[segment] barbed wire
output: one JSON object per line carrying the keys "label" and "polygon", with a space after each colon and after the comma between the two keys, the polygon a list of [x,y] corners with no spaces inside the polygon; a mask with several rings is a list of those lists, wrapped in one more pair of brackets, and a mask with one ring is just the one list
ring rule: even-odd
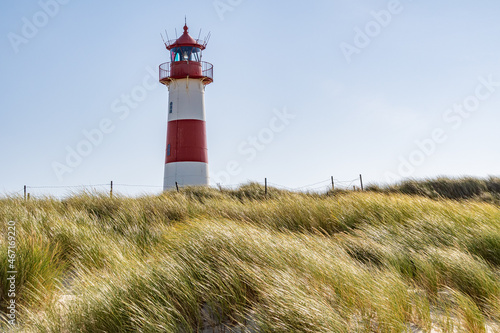
{"label": "barbed wire", "polygon": [[74,188],[91,187],[110,186],[110,184],[96,184],[94,185],[81,185],[63,186],[26,186],[27,189],[50,189],[69,188]]}
{"label": "barbed wire", "polygon": [[359,178],[356,178],[352,180],[347,180],[343,181],[335,179],[334,180],[335,183],[341,183],[339,184],[346,183],[350,183],[350,184],[354,182],[359,181]]}
{"label": "barbed wire", "polygon": [[267,183],[270,185],[272,185],[279,188],[291,191],[295,190],[292,188],[290,188],[286,186],[270,182]]}
{"label": "barbed wire", "polygon": [[[141,187],[158,188],[163,188],[163,186],[153,185],[140,185],[124,184],[113,184],[113,186],[117,186],[132,187]],[[110,184],[107,184],[107,186],[110,186]]]}
{"label": "barbed wire", "polygon": [[[335,179],[328,179],[310,184],[297,187],[291,187],[271,182],[266,183],[276,188],[291,191],[314,191],[322,189],[326,191],[332,187],[329,183],[333,180],[333,186],[336,189],[348,189],[356,182],[360,182],[359,177],[351,180],[341,180],[333,178]],[[25,186],[26,190],[31,189],[31,190],[58,189],[95,189],[101,187],[111,188],[115,191],[120,187],[147,188],[156,189],[163,189],[163,186],[157,185],[136,184],[114,183],[108,183],[81,185],[58,185],[36,186]],[[221,184],[220,183],[209,187],[216,188],[226,188],[236,189],[244,185],[243,183],[237,184]],[[13,193],[20,196],[25,189],[22,189]],[[255,183],[263,183],[261,182],[251,181]],[[181,188],[186,186],[178,186]]]}
{"label": "barbed wire", "polygon": [[331,180],[327,179],[329,180],[326,180],[312,184],[303,186],[301,187],[295,188],[295,190],[299,190],[305,188],[317,185],[325,183],[330,183]]}

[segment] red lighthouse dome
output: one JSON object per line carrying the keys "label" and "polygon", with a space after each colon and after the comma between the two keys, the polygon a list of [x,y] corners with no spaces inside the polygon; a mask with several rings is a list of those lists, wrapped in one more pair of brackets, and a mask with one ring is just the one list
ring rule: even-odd
{"label": "red lighthouse dome", "polygon": [[172,79],[193,78],[198,79],[202,79],[205,85],[213,82],[213,68],[212,64],[202,61],[202,52],[206,47],[207,41],[202,41],[194,38],[189,35],[189,29],[187,25],[185,25],[183,34],[178,39],[165,42],[166,47],[170,52],[170,62],[160,65],[160,82],[166,85],[169,85]]}
{"label": "red lighthouse dome", "polygon": [[173,42],[172,44],[166,45],[167,49],[170,50],[175,47],[188,46],[197,47],[201,49],[201,50],[205,49],[206,45],[200,43],[189,35],[189,29],[187,25],[183,26],[184,31],[183,35]]}

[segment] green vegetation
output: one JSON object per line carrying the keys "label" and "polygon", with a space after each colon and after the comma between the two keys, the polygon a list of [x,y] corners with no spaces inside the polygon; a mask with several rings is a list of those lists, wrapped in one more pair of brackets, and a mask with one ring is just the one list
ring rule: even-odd
{"label": "green vegetation", "polygon": [[486,179],[482,179],[467,177],[453,179],[442,177],[441,178],[424,180],[407,180],[395,185],[381,187],[376,185],[369,186],[367,190],[376,192],[395,193],[399,193],[424,196],[431,198],[442,198],[455,200],[472,199],[499,204],[500,202],[500,178],[496,177],[490,177]]}
{"label": "green vegetation", "polygon": [[[7,221],[16,221],[17,232],[19,332],[201,332],[208,327],[244,327],[260,332],[402,332],[414,329],[448,332],[458,329],[468,332],[486,332],[486,325],[497,331],[500,318],[500,206],[481,201],[484,190],[477,192],[474,180],[463,189],[451,181],[437,180],[412,184],[411,196],[399,193],[395,188],[366,192],[334,192],[326,195],[295,193],[271,189],[266,199],[263,187],[256,184],[246,185],[237,190],[220,191],[206,188],[189,188],[160,195],[137,198],[113,197],[95,193],[83,193],[61,201],[48,198],[25,201],[17,197],[0,199],[0,216],[2,235],[7,234]],[[4,236],[0,244],[1,311],[6,307],[6,241]],[[485,181],[488,193],[498,193],[497,180]]]}

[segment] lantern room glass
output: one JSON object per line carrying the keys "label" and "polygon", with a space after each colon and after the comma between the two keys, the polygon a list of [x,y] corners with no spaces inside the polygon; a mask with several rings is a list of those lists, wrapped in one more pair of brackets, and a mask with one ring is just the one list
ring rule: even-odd
{"label": "lantern room glass", "polygon": [[171,60],[172,62],[183,61],[191,61],[200,62],[201,60],[201,49],[196,47],[188,46],[183,46],[181,47],[176,47],[172,49],[171,50]]}

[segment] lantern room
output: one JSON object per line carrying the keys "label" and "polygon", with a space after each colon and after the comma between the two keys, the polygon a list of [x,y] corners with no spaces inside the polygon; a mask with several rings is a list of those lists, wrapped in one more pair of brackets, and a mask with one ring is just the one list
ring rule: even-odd
{"label": "lantern room", "polygon": [[175,47],[170,50],[171,58],[170,57],[171,62],[186,61],[190,61],[201,62],[201,49],[197,47],[189,46],[178,46],[180,47]]}
{"label": "lantern room", "polygon": [[170,62],[160,65],[160,82],[166,85],[170,84],[172,80],[177,79],[190,78],[201,79],[205,85],[213,82],[213,68],[212,64],[202,61],[202,52],[205,48],[208,41],[209,36],[204,40],[195,39],[189,35],[189,28],[185,24],[182,36],[175,40],[165,42],[165,45],[170,54]]}

